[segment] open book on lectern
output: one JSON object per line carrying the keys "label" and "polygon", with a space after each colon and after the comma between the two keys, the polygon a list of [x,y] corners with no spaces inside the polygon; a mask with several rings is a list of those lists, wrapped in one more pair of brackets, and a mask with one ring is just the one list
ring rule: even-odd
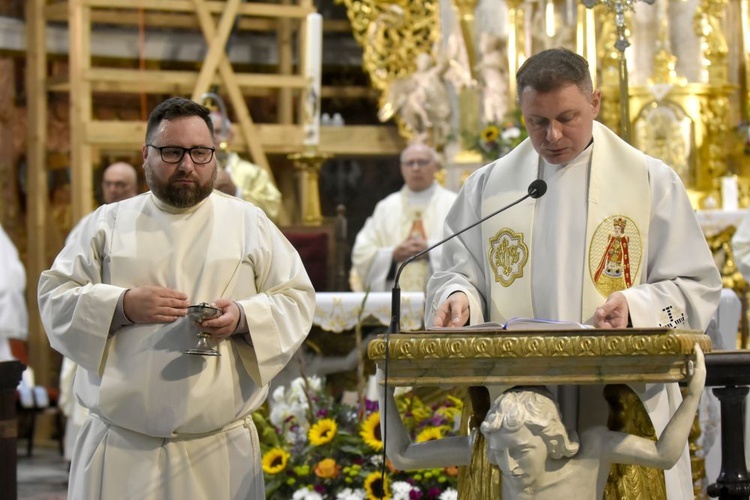
{"label": "open book on lectern", "polygon": [[[594,329],[594,326],[571,321],[557,320],[534,318],[515,317],[510,319],[503,324],[495,322],[488,322],[465,326],[463,329],[474,331],[487,331],[508,330],[515,331],[524,330],[528,331],[539,330],[545,331],[558,330]],[[443,329],[443,327],[431,327],[427,330],[438,330]]]}

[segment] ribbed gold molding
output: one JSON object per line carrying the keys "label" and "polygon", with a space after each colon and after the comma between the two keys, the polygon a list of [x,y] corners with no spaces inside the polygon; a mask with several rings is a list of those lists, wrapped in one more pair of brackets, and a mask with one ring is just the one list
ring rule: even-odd
{"label": "ribbed gold molding", "polygon": [[[696,343],[707,353],[712,346],[709,337],[698,331],[657,329],[596,330],[559,330],[552,333],[520,332],[452,331],[444,330],[390,335],[388,383],[395,386],[426,385],[479,385],[536,383],[551,384],[567,383],[572,384],[682,381],[686,378],[687,366]],[[386,337],[382,335],[368,344],[368,356],[381,366],[385,360]]]}

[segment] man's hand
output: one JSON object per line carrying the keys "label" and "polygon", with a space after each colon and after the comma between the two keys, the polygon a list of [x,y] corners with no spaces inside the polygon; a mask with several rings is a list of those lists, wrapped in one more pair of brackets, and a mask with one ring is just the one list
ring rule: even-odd
{"label": "man's hand", "polygon": [[186,316],[189,304],[187,294],[159,286],[142,286],[126,290],[123,300],[123,311],[127,318],[134,323],[170,323],[181,317]]}
{"label": "man's hand", "polygon": [[427,241],[420,238],[412,238],[406,240],[394,248],[392,257],[395,262],[404,262],[406,259],[427,248]]}
{"label": "man's hand", "polygon": [[626,298],[621,292],[613,292],[607,299],[604,304],[596,309],[594,317],[594,326],[598,328],[612,329],[615,328],[625,328],[628,326],[629,308]]}
{"label": "man's hand", "polygon": [[213,340],[220,341],[225,339],[232,335],[237,328],[241,315],[239,308],[235,302],[231,300],[222,298],[211,303],[211,306],[221,309],[222,313],[216,317],[204,320],[198,324],[202,331],[210,335]]}
{"label": "man's hand", "polygon": [[460,327],[464,326],[468,323],[470,316],[470,310],[468,298],[466,294],[462,292],[455,292],[450,295],[447,300],[440,305],[436,311],[433,320],[433,326],[438,327]]}

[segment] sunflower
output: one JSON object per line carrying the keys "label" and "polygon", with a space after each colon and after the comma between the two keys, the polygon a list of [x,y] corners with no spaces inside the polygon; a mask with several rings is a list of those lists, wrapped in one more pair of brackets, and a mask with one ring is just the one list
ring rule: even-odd
{"label": "sunflower", "polygon": [[382,450],[383,446],[382,438],[380,428],[380,412],[375,412],[370,415],[367,418],[361,425],[360,435],[365,443],[371,448],[376,451]]}
{"label": "sunflower", "polygon": [[489,143],[491,143],[497,140],[500,134],[499,128],[496,125],[492,124],[484,128],[481,134],[482,141]]}
{"label": "sunflower", "polygon": [[364,481],[364,488],[367,496],[367,500],[390,500],[391,496],[390,491],[390,486],[387,477],[384,477],[381,472],[377,471],[369,474]]}
{"label": "sunflower", "polygon": [[308,432],[308,439],[313,446],[320,446],[333,440],[337,432],[338,426],[335,420],[328,418],[321,420],[313,425]]}
{"label": "sunflower", "polygon": [[415,443],[424,442],[443,438],[443,429],[440,427],[427,427],[420,432],[415,439]]}
{"label": "sunflower", "polygon": [[278,473],[285,469],[290,456],[286,451],[280,448],[272,448],[262,457],[262,468],[265,473],[273,475]]}

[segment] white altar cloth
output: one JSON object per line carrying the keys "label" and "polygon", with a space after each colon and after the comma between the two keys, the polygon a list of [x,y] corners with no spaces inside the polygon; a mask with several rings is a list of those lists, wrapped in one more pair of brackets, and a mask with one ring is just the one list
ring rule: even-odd
{"label": "white altar cloth", "polygon": [[[313,323],[326,331],[337,333],[353,329],[357,324],[366,292],[317,292],[316,297],[316,308]],[[423,328],[424,306],[424,294],[420,292],[407,292],[401,291],[401,331],[415,331]],[[374,321],[383,326],[389,326],[391,319],[391,292],[370,292],[364,305],[362,319],[366,324],[370,324]]]}
{"label": "white altar cloth", "polygon": [[726,210],[715,210],[696,210],[696,216],[704,234],[708,237],[713,236],[730,226],[738,227],[743,217],[746,213],[748,209],[734,210],[730,211]]}

